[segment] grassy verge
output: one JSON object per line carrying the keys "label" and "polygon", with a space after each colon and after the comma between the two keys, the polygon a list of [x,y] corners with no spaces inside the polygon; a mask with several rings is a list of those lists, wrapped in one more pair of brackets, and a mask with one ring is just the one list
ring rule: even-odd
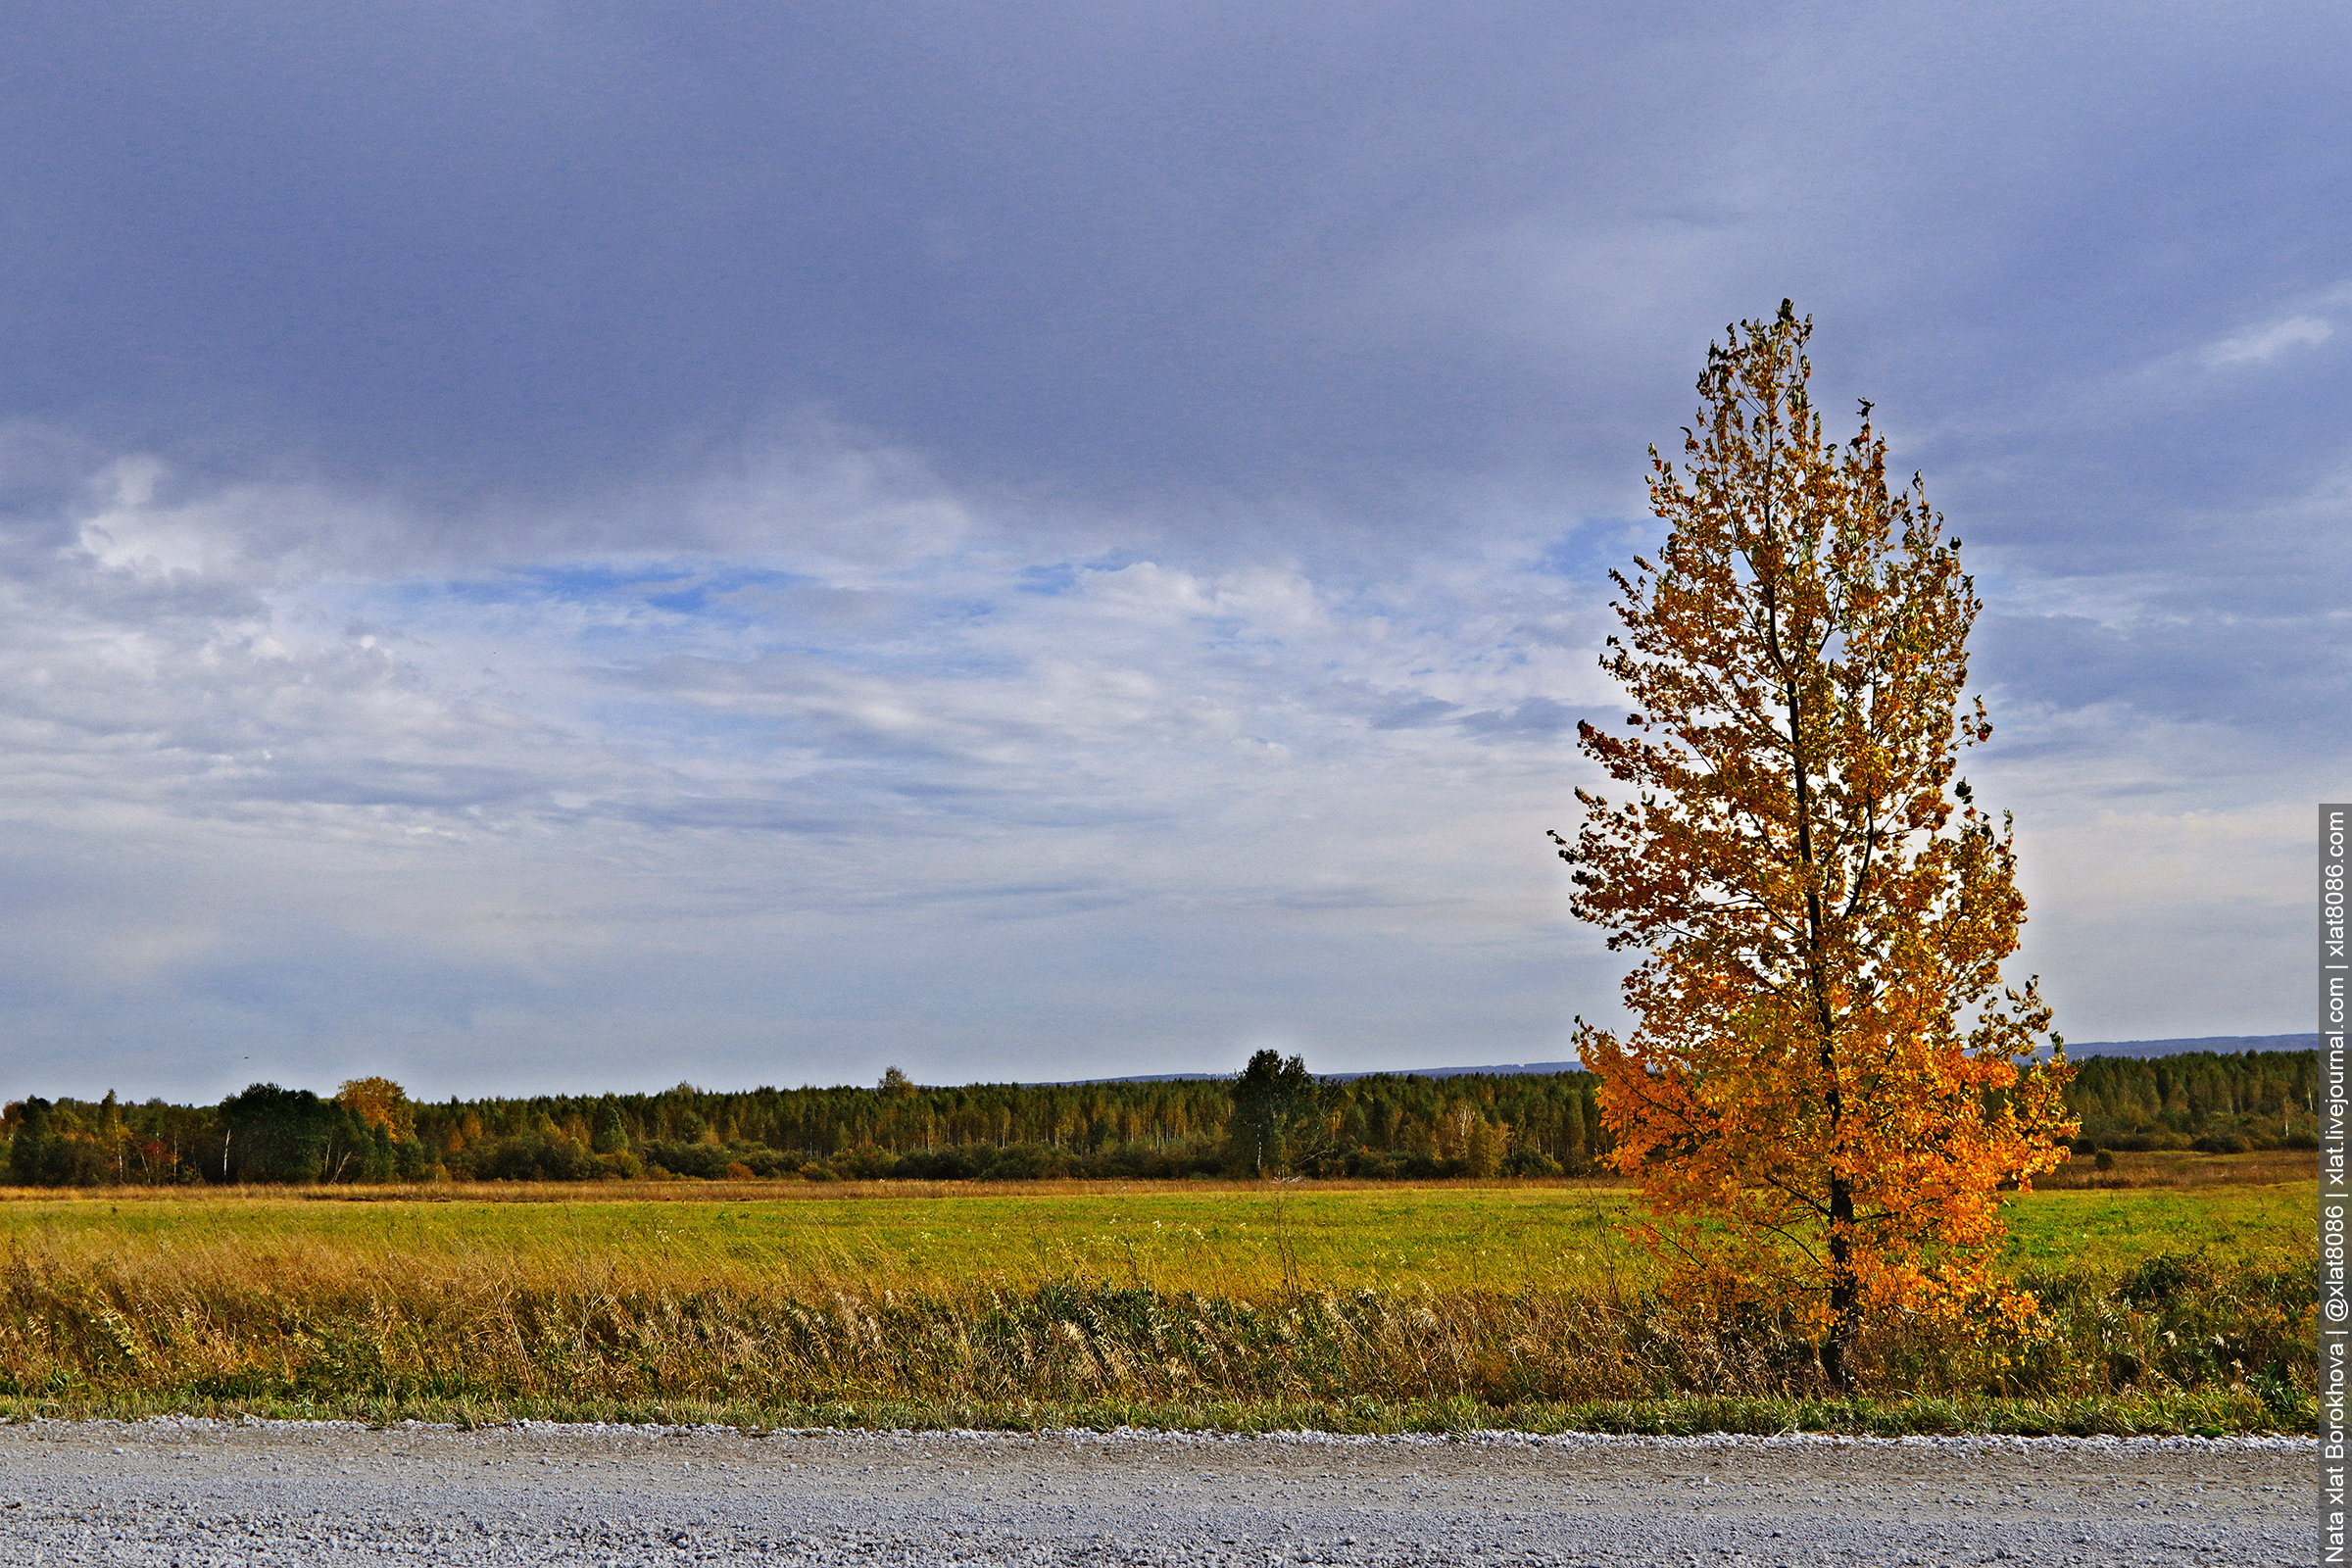
{"label": "grassy verge", "polygon": [[2010,1267],[2045,1303],[2040,1326],[2003,1341],[1917,1321],[1875,1324],[1861,1353],[1866,1399],[1824,1399],[1810,1348],[1783,1319],[1724,1316],[1661,1297],[1615,1225],[1626,1195],[1598,1188],[1516,1185],[1267,1193],[1118,1188],[761,1203],[731,1194],[683,1202],[319,1202],[283,1195],[147,1201],[120,1193],[0,1204],[0,1413],[32,1414],[242,1413],[474,1421],[535,1416],[772,1426],[1134,1426],[1357,1431],[1564,1430],[2111,1433],[2314,1430],[2314,1276],[2309,1185],[2034,1194],[2017,1205]]}
{"label": "grassy verge", "polygon": [[1416,1291],[1207,1296],[1083,1281],[933,1295],[840,1290],[820,1298],[748,1279],[688,1285],[611,1273],[569,1278],[480,1269],[427,1276],[312,1263],[305,1276],[212,1264],[163,1277],[19,1251],[0,1268],[0,1398],[37,1409],[98,1409],[114,1401],[186,1409],[757,1410],[760,1424],[792,1424],[798,1411],[961,1410],[956,1424],[1037,1423],[1036,1411],[1114,1410],[1130,1425],[1228,1424],[1238,1411],[1282,1411],[1276,1423],[1400,1428],[1738,1421],[1744,1430],[1893,1421],[1915,1431],[1991,1421],[1996,1429],[2093,1430],[2309,1430],[2315,1419],[2311,1268],[2289,1260],[2218,1271],[2197,1254],[2164,1254],[2120,1277],[2077,1271],[2040,1280],[2047,1318],[2028,1336],[1997,1341],[1928,1321],[1875,1323],[1860,1350],[1869,1406],[1823,1400],[1810,1347],[1782,1321],[1727,1318],[1654,1294]]}
{"label": "grassy verge", "polygon": [[1238,1434],[1307,1431],[1356,1435],[1429,1434],[1459,1437],[1477,1431],[1658,1436],[1825,1434],[1887,1438],[1919,1435],[2106,1436],[2226,1436],[2314,1431],[2310,1421],[2282,1421],[2275,1409],[2253,1394],[2226,1390],[2067,1399],[1698,1397],[1490,1406],[1472,1400],[1126,1402],[966,1404],[881,1400],[780,1404],[700,1400],[461,1399],[399,1400],[370,1397],[223,1400],[146,1395],[55,1398],[0,1397],[0,1422],[45,1419],[137,1419],[154,1416],[358,1421],[378,1428],[409,1420],[474,1428],[525,1420],[730,1427],[752,1434],[817,1429],[896,1431],[977,1430],[1015,1433],[1129,1429]]}

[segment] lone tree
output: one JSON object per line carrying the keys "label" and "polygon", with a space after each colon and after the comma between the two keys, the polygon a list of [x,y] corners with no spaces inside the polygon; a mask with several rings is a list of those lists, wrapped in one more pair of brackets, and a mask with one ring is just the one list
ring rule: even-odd
{"label": "lone tree", "polygon": [[1231,1169],[1256,1176],[1281,1175],[1322,1152],[1325,1133],[1322,1091],[1298,1054],[1286,1059],[1273,1050],[1256,1051],[1233,1085],[1226,1161]]}
{"label": "lone tree", "polygon": [[1580,748],[1633,793],[1615,801],[1578,790],[1586,815],[1574,843],[1551,835],[1575,870],[1574,913],[1645,956],[1623,983],[1638,1027],[1627,1040],[1578,1020],[1578,1049],[1594,1072],[1618,1168],[1641,1179],[1648,1240],[1688,1293],[1797,1304],[1834,1388],[1854,1387],[1854,1347],[1872,1310],[2030,1312],[2032,1299],[1997,1291],[1988,1267],[2002,1231],[1998,1193],[2065,1160],[2064,1060],[2032,1061],[2050,1015],[2033,983],[2005,989],[1998,973],[2025,920],[2008,815],[1996,825],[1955,772],[1959,747],[1990,737],[1982,701],[1964,703],[1965,640],[1982,604],[1920,482],[1892,491],[1867,401],[1851,443],[1828,444],[1808,395],[1810,323],[1784,302],[1777,319],[1732,327],[1697,383],[1704,405],[1680,471],[1652,448],[1651,506],[1672,531],[1656,559],[1613,574],[1625,637],[1609,636],[1601,663],[1634,700],[1624,736],[1580,723]]}

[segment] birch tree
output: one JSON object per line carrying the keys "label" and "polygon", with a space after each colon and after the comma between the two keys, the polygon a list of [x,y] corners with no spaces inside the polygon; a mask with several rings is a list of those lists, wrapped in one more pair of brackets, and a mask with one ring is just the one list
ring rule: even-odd
{"label": "birch tree", "polygon": [[1586,815],[1573,841],[1550,835],[1574,869],[1574,913],[1608,930],[1609,948],[1642,954],[1622,987],[1637,1027],[1625,1038],[1579,1020],[1578,1050],[1594,1072],[1618,1169],[1640,1178],[1647,1239],[1686,1289],[1795,1304],[1818,1338],[1822,1373],[1839,1391],[1854,1387],[1854,1348],[1873,1311],[2031,1310],[1995,1285],[1988,1266],[2003,1233],[1999,1194],[2065,1159],[2064,1060],[2034,1061],[2051,1017],[2033,981],[2009,988],[2000,974],[2026,917],[2009,816],[1994,818],[1957,772],[1961,751],[1992,734],[1983,702],[1965,699],[1967,637],[1983,605],[1920,481],[1892,488],[1867,401],[1851,441],[1831,443],[1809,394],[1811,322],[1784,302],[1777,319],[1737,324],[1709,356],[1679,466],[1651,450],[1650,502],[1671,531],[1656,556],[1613,575],[1623,635],[1609,636],[1601,664],[1632,699],[1624,730],[1580,724],[1580,747],[1622,789],[1577,793]]}

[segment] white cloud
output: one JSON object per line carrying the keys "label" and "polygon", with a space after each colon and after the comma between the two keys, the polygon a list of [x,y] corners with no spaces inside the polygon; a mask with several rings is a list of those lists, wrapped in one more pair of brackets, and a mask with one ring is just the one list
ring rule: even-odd
{"label": "white cloud", "polygon": [[[422,1091],[675,1079],[680,1055],[713,1082],[870,1077],[865,1054],[960,1076],[1226,1065],[1229,1044],[1279,1027],[1331,1066],[1561,1056],[1568,1013],[1609,1014],[1618,963],[1564,921],[1564,886],[1541,831],[1573,824],[1573,719],[1617,700],[1594,666],[1603,585],[1545,565],[1584,531],[1542,508],[1493,507],[1483,527],[1361,570],[1133,530],[1123,559],[1072,553],[1118,528],[1094,518],[1063,532],[952,492],[911,459],[828,438],[578,515],[503,516],[470,533],[445,517],[311,483],[199,479],[152,459],[103,463],[0,534],[0,845],[21,898],[0,909],[15,1037],[52,1089],[80,1073],[203,1094],[271,1073],[304,1083],[394,1066]],[[2120,980],[2099,953],[2133,951],[2106,911],[2129,906],[2179,936],[2215,893],[2259,911],[2276,761],[2226,724],[2166,713],[2150,693],[2171,652],[2138,578],[2048,583],[2017,564],[1986,635],[2042,671],[2001,693],[2003,735],[1979,783],[2027,822],[2037,916],[2028,956],[2072,1009],[2070,1035],[2164,1032],[2154,1014],[2228,1033],[2271,1023],[2225,943],[2206,941],[2156,989]],[[1593,532],[1598,558],[1630,549],[1615,522]],[[656,550],[672,515],[686,544]]]}
{"label": "white cloud", "polygon": [[[1537,834],[1572,822],[1569,724],[1614,698],[1592,662],[1608,566],[1643,542],[1642,449],[1686,421],[1706,337],[1789,296],[1819,318],[1820,406],[1868,395],[1986,569],[1980,663],[2003,727],[1982,781],[2034,827],[2037,949],[2071,971],[2069,1033],[2156,1032],[2106,910],[2190,930],[2218,887],[2241,908],[2284,861],[2232,849],[2346,759],[2310,717],[2344,685],[2346,287],[2312,283],[2314,215],[2336,210],[2342,8],[2303,6],[2253,28],[2219,14],[2128,32],[2082,7],[1683,15],[1674,8],[1253,11],[1240,30],[1186,15],[1182,33],[978,24],[834,29],[647,23],[525,50],[423,27],[326,49],[151,16],[132,52],[94,10],[27,45],[69,65],[19,81],[27,136],[10,306],[29,328],[3,407],[104,427],[0,426],[0,1029],[41,1088],[232,1089],[214,1070],[318,1081],[409,1052],[418,1088],[847,1076],[934,1059],[941,1074],[1233,1065],[1242,1042],[1287,1038],[1333,1065],[1554,1055],[1570,1009],[1603,1010],[1615,965],[1560,924],[1562,872]],[[2166,966],[2165,1008],[2205,1029],[2204,997],[2261,1028],[2264,938],[2217,936]],[[160,145],[239,148],[236,158],[158,163]]]}
{"label": "white cloud", "polygon": [[[447,522],[307,486],[203,485],[153,461],[111,464],[58,515],[20,529],[0,662],[0,769],[20,870],[61,855],[84,863],[68,914],[22,912],[80,941],[27,944],[23,967],[81,1002],[19,1018],[32,1054],[66,1067],[95,992],[150,998],[139,1053],[212,1059],[229,1036],[351,1068],[392,1039],[427,1087],[546,1074],[569,1038],[626,1061],[628,1028],[659,1034],[671,1002],[663,969],[706,976],[694,1015],[709,1072],[789,1079],[827,1071],[823,1030],[931,1014],[981,967],[1021,999],[894,1047],[911,1064],[927,1036],[988,1039],[997,1070],[1017,1076],[1188,1017],[1189,1065],[1279,1011],[1300,1029],[1354,1013],[1321,977],[1402,942],[1373,992],[1422,976],[1421,1004],[1390,1004],[1332,1042],[1359,1061],[1388,1049],[1418,1061],[1516,1010],[1508,1055],[1558,1054],[1556,896],[1539,835],[1568,805],[1558,727],[1498,722],[1574,687],[1581,593],[1528,566],[1529,553],[1427,564],[1412,581],[1322,581],[1298,564],[1090,564],[1016,544],[898,458],[815,452],[678,492],[711,550],[653,555],[620,518],[524,519],[463,547]],[[1287,950],[1305,965],[1287,982],[1232,980],[1229,935],[1249,930],[1261,967]],[[897,989],[874,975],[874,956],[907,942],[922,957]],[[1114,957],[1148,928],[1166,964],[1138,978]],[[1457,1016],[1460,963],[1492,999]],[[1380,716],[1419,705],[1435,721],[1382,728]],[[507,1044],[493,1072],[475,1037],[493,1028]],[[757,1038],[773,1042],[764,1066],[739,1059]],[[319,975],[365,971],[343,996]]]}
{"label": "white cloud", "polygon": [[2218,341],[2197,353],[2198,362],[2209,368],[2215,368],[2271,362],[2291,349],[2321,344],[2329,340],[2335,331],[2331,322],[2313,316],[2299,315]]}

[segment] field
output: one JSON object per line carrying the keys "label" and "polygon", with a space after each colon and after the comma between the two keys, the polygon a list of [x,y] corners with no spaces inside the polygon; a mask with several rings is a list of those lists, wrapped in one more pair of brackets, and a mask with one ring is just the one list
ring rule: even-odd
{"label": "field", "polygon": [[[230,1248],[260,1257],[405,1260],[417,1269],[640,1270],[677,1284],[748,1275],[814,1289],[950,1290],[984,1284],[1018,1290],[1072,1279],[1232,1298],[1289,1290],[1562,1291],[1646,1283],[1645,1260],[1619,1229],[1631,1193],[1617,1186],[1562,1183],[1298,1185],[1020,1184],[976,1192],[944,1184],[874,1184],[844,1197],[842,1187],[709,1186],[662,1184],[612,1197],[575,1184],[519,1185],[487,1201],[466,1196],[423,1200],[331,1189],[309,1196],[270,1189],[158,1199],[115,1189],[84,1196],[20,1192],[0,1205],[0,1247],[101,1250],[124,1262]],[[2310,1248],[2313,1192],[2282,1184],[2038,1192],[2011,1206],[2013,1264],[2125,1268],[2160,1251],[2207,1250],[2231,1262]]]}
{"label": "field", "polygon": [[1054,1418],[1383,1427],[1417,1424],[1950,1424],[2102,1429],[2307,1425],[2313,1181],[2287,1181],[2264,1156],[2200,1156],[2189,1181],[2179,1159],[2129,1155],[2106,1179],[2149,1184],[2036,1193],[2013,1202],[2009,1267],[2043,1292],[2051,1319],[2034,1343],[1996,1346],[1914,1326],[1874,1335],[1871,1383],[1879,1404],[1825,1414],[1802,1343],[1772,1322],[1727,1322],[1656,1297],[1646,1262],[1621,1232],[1630,1194],[1602,1183],[1398,1184],[687,1184],[241,1192],[16,1191],[0,1204],[0,1400],[23,1410],[177,1407],[485,1413],[733,1412],[736,1419],[1025,1423]]}

